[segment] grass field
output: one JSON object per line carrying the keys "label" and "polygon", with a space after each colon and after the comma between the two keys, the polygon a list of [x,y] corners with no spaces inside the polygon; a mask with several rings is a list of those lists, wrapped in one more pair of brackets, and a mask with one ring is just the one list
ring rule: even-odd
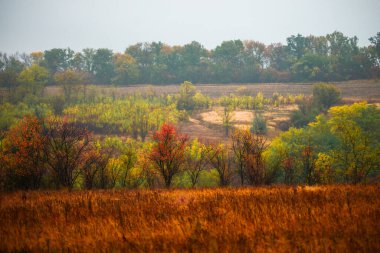
{"label": "grass field", "polygon": [[296,188],[279,186],[264,188],[240,188],[189,190],[142,190],[130,191],[124,190],[78,191],[71,192],[61,191],[1,193],[0,204],[0,252],[40,252],[44,251],[59,252],[250,252],[380,252],[380,246],[380,185],[364,186],[347,186],[300,187]]}
{"label": "grass field", "polygon": [[[196,89],[211,97],[219,97],[223,95],[228,95],[232,93],[239,94],[239,89],[244,88],[246,95],[255,95],[259,92],[262,92],[265,97],[272,97],[273,93],[277,92],[280,94],[291,94],[296,95],[300,94],[311,95],[312,93],[313,87],[312,83],[269,83],[265,84],[196,84]],[[332,83],[336,85],[341,90],[343,99],[354,100],[365,100],[375,102],[380,102],[380,80],[358,80],[356,81],[352,81]],[[150,93],[161,94],[178,93],[181,87],[177,84],[175,85],[143,85],[121,86],[97,86],[102,92],[119,96],[128,94],[139,93],[143,94]],[[54,86],[50,86],[46,88],[47,94],[57,94],[62,92],[60,87]]]}

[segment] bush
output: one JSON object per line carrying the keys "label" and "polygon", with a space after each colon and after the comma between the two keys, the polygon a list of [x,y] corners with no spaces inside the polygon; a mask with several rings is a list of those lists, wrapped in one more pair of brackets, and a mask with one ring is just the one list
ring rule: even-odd
{"label": "bush", "polygon": [[336,86],[328,84],[315,84],[313,88],[313,101],[314,105],[324,111],[328,109],[332,106],[336,104],[340,101],[340,97],[341,93],[339,89]]}
{"label": "bush", "polygon": [[252,123],[251,132],[257,134],[266,134],[267,132],[267,127],[265,118],[260,114],[255,114],[254,118]]}
{"label": "bush", "polygon": [[296,111],[292,112],[291,117],[291,122],[293,126],[299,128],[307,126],[308,123],[312,122],[319,113],[320,111],[314,106],[313,101],[313,100],[307,98],[305,99],[304,99],[298,103],[299,109]]}

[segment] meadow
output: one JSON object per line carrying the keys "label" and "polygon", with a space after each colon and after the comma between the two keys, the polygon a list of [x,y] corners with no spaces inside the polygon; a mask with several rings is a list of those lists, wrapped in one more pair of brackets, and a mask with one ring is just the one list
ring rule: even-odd
{"label": "meadow", "polygon": [[283,186],[248,188],[226,188],[183,190],[134,190],[44,191],[1,193],[0,202],[0,252],[7,252],[378,252],[380,248],[380,199],[378,195],[380,185],[346,185],[291,187]]}

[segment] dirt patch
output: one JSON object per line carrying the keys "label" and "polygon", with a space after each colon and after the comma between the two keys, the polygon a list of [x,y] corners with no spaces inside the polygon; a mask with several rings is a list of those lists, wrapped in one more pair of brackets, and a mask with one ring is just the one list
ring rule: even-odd
{"label": "dirt patch", "polygon": [[252,121],[254,116],[252,111],[236,111],[232,113],[232,122],[236,123],[237,124],[251,124]]}
{"label": "dirt patch", "polygon": [[202,120],[203,121],[214,124],[223,124],[223,119],[221,113],[218,109],[213,109],[215,110],[200,113],[200,116]]}

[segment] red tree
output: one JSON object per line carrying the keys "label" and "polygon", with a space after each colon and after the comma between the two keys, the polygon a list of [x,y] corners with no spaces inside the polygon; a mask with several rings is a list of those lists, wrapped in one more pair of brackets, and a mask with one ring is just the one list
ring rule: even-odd
{"label": "red tree", "polygon": [[159,131],[156,132],[153,137],[155,144],[149,157],[149,158],[154,164],[156,168],[165,180],[165,185],[168,189],[170,187],[173,176],[179,172],[184,161],[185,148],[188,140],[188,136],[178,133],[174,126],[170,124],[164,123]]}
{"label": "red tree", "polygon": [[14,187],[24,189],[35,189],[39,187],[44,171],[45,164],[43,150],[45,139],[42,134],[42,126],[36,117],[26,116],[7,132],[3,141],[0,156],[1,163],[9,182],[8,186],[12,188]]}

